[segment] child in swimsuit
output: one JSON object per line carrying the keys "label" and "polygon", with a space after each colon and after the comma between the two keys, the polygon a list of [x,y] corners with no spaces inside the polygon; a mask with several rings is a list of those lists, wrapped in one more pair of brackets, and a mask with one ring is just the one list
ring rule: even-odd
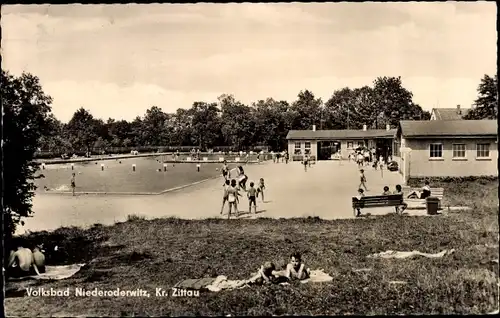
{"label": "child in swimsuit", "polygon": [[265,187],[264,180],[263,178],[260,178],[259,183],[259,185],[257,189],[257,198],[260,192],[261,195],[262,197],[262,202],[264,202],[264,191]]}
{"label": "child in swimsuit", "polygon": [[232,209],[233,207],[237,217],[239,216],[238,205],[238,196],[241,196],[236,188],[237,185],[236,180],[232,179],[231,182],[230,187],[226,190],[228,199],[227,200],[229,204],[228,220],[230,218]]}
{"label": "child in swimsuit", "polygon": [[366,178],[364,174],[364,170],[362,169],[360,169],[360,183],[358,187],[359,188],[364,187],[364,188],[367,192],[368,190],[366,186]]}
{"label": "child in swimsuit", "polygon": [[72,173],[71,182],[72,193],[73,197],[75,195],[76,181],[76,177],[75,173]]}
{"label": "child in swimsuit", "polygon": [[228,170],[227,161],[224,160],[222,167],[222,173],[223,177],[227,180],[228,178]]}
{"label": "child in swimsuit", "polygon": [[256,274],[249,279],[244,282],[247,284],[255,284],[259,285],[264,284],[271,283],[275,280],[273,273],[276,269],[275,264],[271,262],[265,262],[263,266],[260,267]]}
{"label": "child in swimsuit", "polygon": [[247,194],[249,202],[249,213],[251,213],[251,209],[253,203],[254,206],[254,214],[256,214],[256,197],[257,191],[254,187],[254,182],[250,182],[250,187],[248,190]]}
{"label": "child in swimsuit", "polygon": [[225,204],[228,200],[228,193],[227,191],[230,186],[230,182],[229,180],[225,180],[225,183],[223,185],[224,192],[223,193],[223,200],[220,214],[223,214],[223,209],[225,205]]}
{"label": "child in swimsuit", "polygon": [[302,259],[300,253],[296,252],[290,256],[290,262],[291,263],[287,264],[286,271],[286,277],[290,279],[294,279],[303,280],[309,278],[310,274],[310,272],[309,268],[306,268],[304,262],[303,264]]}

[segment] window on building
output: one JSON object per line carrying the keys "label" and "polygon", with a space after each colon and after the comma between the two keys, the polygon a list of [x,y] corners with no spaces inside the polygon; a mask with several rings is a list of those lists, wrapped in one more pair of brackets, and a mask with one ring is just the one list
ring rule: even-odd
{"label": "window on building", "polygon": [[490,156],[490,144],[477,144],[477,157],[480,158],[489,158]]}
{"label": "window on building", "polygon": [[295,142],[295,147],[294,154],[298,155],[299,154],[301,153],[301,142]]}
{"label": "window on building", "polygon": [[305,142],[305,154],[310,154],[311,152],[311,142]]}
{"label": "window on building", "polygon": [[348,141],[347,144],[347,149],[353,149],[354,147],[353,146],[353,142],[352,141]]}
{"label": "window on building", "polygon": [[358,141],[357,145],[358,143],[358,147],[363,147],[364,146],[364,142],[362,141]]}
{"label": "window on building", "polygon": [[442,158],[443,152],[443,145],[441,144],[430,144],[430,158]]}
{"label": "window on building", "polygon": [[466,145],[464,144],[453,144],[452,146],[453,154],[453,158],[465,158],[466,156]]}

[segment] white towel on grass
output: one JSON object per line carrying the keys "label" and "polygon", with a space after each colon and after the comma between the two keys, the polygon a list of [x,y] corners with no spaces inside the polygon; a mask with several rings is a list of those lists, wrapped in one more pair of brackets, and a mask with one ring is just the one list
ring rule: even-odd
{"label": "white towel on grass", "polygon": [[212,284],[208,285],[207,288],[209,291],[216,292],[227,289],[232,289],[248,287],[249,286],[245,284],[245,280],[228,280],[226,276],[220,275],[215,280]]}
{"label": "white towel on grass", "polygon": [[301,283],[314,283],[329,282],[333,280],[333,277],[323,271],[323,269],[318,269],[320,270],[311,270],[310,273],[309,278],[304,280],[301,280]]}
{"label": "white towel on grass", "polygon": [[427,253],[423,253],[418,251],[405,252],[389,250],[387,251],[374,254],[368,255],[368,258],[382,258],[386,259],[393,258],[399,259],[410,258],[417,256],[421,256],[429,258],[439,258],[451,254],[456,250],[452,249],[450,250],[444,250],[438,253],[431,254]]}
{"label": "white towel on grass", "polygon": [[78,272],[85,264],[74,264],[70,265],[50,266],[45,267],[46,272],[39,275],[26,276],[17,278],[10,278],[8,279],[14,281],[19,280],[31,279],[44,280],[57,280],[66,279],[72,276]]}

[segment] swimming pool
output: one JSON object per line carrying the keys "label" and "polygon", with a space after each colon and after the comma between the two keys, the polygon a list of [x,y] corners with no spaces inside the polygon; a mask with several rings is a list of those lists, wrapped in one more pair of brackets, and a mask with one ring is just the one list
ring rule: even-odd
{"label": "swimming pool", "polygon": [[[157,157],[143,157],[124,159],[93,161],[70,164],[60,164],[46,165],[44,170],[38,171],[45,176],[36,181],[37,193],[52,192],[71,192],[70,183],[72,173],[75,173],[76,185],[76,192],[134,193],[155,194],[173,188],[216,177],[221,175],[221,163],[200,163],[198,172],[196,163],[166,163],[166,171],[164,171],[164,157]],[[229,168],[235,168],[233,163]],[[135,171],[132,170],[135,164]]]}

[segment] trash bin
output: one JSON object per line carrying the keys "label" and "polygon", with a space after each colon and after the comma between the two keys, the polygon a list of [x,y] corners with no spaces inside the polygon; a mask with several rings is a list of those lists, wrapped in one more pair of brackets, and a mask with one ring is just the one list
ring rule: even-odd
{"label": "trash bin", "polygon": [[439,202],[440,202],[439,198],[435,197],[428,197],[426,200],[427,214],[430,215],[436,215],[438,214]]}

